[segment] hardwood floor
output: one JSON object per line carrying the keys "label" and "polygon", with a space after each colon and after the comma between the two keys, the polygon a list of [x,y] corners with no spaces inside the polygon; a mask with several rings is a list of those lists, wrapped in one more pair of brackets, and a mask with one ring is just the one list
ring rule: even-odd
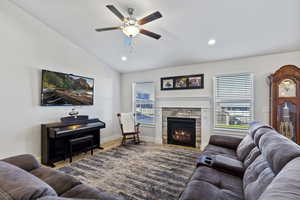
{"label": "hardwood floor", "polygon": [[[102,144],[100,145],[104,148],[103,150],[97,149],[94,150],[94,153],[106,151],[107,150],[121,145],[121,138],[108,142]],[[91,156],[90,151],[86,152],[88,153],[81,153],[74,156],[73,157],[73,162],[75,162],[85,158]],[[69,159],[64,160],[66,161],[62,161],[55,163],[55,167],[56,166],[54,169],[60,168],[65,166],[69,164]],[[48,166],[43,166],[46,167]]]}

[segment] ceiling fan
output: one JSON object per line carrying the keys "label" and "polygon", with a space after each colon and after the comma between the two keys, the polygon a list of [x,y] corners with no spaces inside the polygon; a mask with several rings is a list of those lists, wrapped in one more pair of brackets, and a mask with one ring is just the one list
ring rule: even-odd
{"label": "ceiling fan", "polygon": [[121,26],[117,27],[113,27],[96,29],[97,32],[109,31],[114,30],[120,30],[127,36],[132,38],[135,37],[140,33],[155,39],[157,39],[157,40],[161,38],[161,35],[155,33],[141,28],[141,26],[148,23],[158,19],[162,17],[161,13],[157,11],[139,20],[138,20],[133,16],[134,10],[133,8],[129,8],[128,11],[129,16],[124,18],[123,14],[115,7],[116,6],[110,5],[105,6],[118,17],[123,23]]}

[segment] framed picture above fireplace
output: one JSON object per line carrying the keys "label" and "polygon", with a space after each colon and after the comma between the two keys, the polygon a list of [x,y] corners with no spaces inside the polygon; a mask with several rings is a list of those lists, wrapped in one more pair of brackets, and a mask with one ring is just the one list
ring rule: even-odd
{"label": "framed picture above fireplace", "polygon": [[186,75],[182,76],[166,77],[161,78],[161,90],[174,90],[193,89],[203,89],[204,87],[204,74],[197,74],[195,75]]}

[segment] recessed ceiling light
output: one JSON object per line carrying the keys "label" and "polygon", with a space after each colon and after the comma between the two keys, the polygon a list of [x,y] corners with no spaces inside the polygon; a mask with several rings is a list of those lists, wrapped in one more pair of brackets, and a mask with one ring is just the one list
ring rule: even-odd
{"label": "recessed ceiling light", "polygon": [[126,56],[122,56],[121,59],[122,61],[126,61],[127,59],[127,57]]}
{"label": "recessed ceiling light", "polygon": [[215,39],[211,39],[208,41],[208,45],[213,46],[216,44],[216,40]]}

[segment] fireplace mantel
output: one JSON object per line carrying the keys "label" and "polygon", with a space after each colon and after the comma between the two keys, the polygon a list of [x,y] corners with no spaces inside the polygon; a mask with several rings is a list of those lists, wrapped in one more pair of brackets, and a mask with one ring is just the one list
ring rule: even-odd
{"label": "fireplace mantel", "polygon": [[188,97],[170,96],[160,96],[156,98],[157,117],[156,124],[156,131],[155,142],[161,144],[163,143],[162,138],[163,125],[162,122],[162,109],[165,108],[200,108],[201,110],[201,149],[203,149],[207,144],[209,139],[209,135],[211,130],[211,98],[208,96],[192,96]]}
{"label": "fireplace mantel", "polygon": [[211,98],[208,96],[191,96],[187,97],[175,96],[157,96],[156,99],[157,106],[155,106],[159,108],[168,107],[176,107],[195,108],[200,108],[204,109],[205,108],[209,109],[211,106]]}

